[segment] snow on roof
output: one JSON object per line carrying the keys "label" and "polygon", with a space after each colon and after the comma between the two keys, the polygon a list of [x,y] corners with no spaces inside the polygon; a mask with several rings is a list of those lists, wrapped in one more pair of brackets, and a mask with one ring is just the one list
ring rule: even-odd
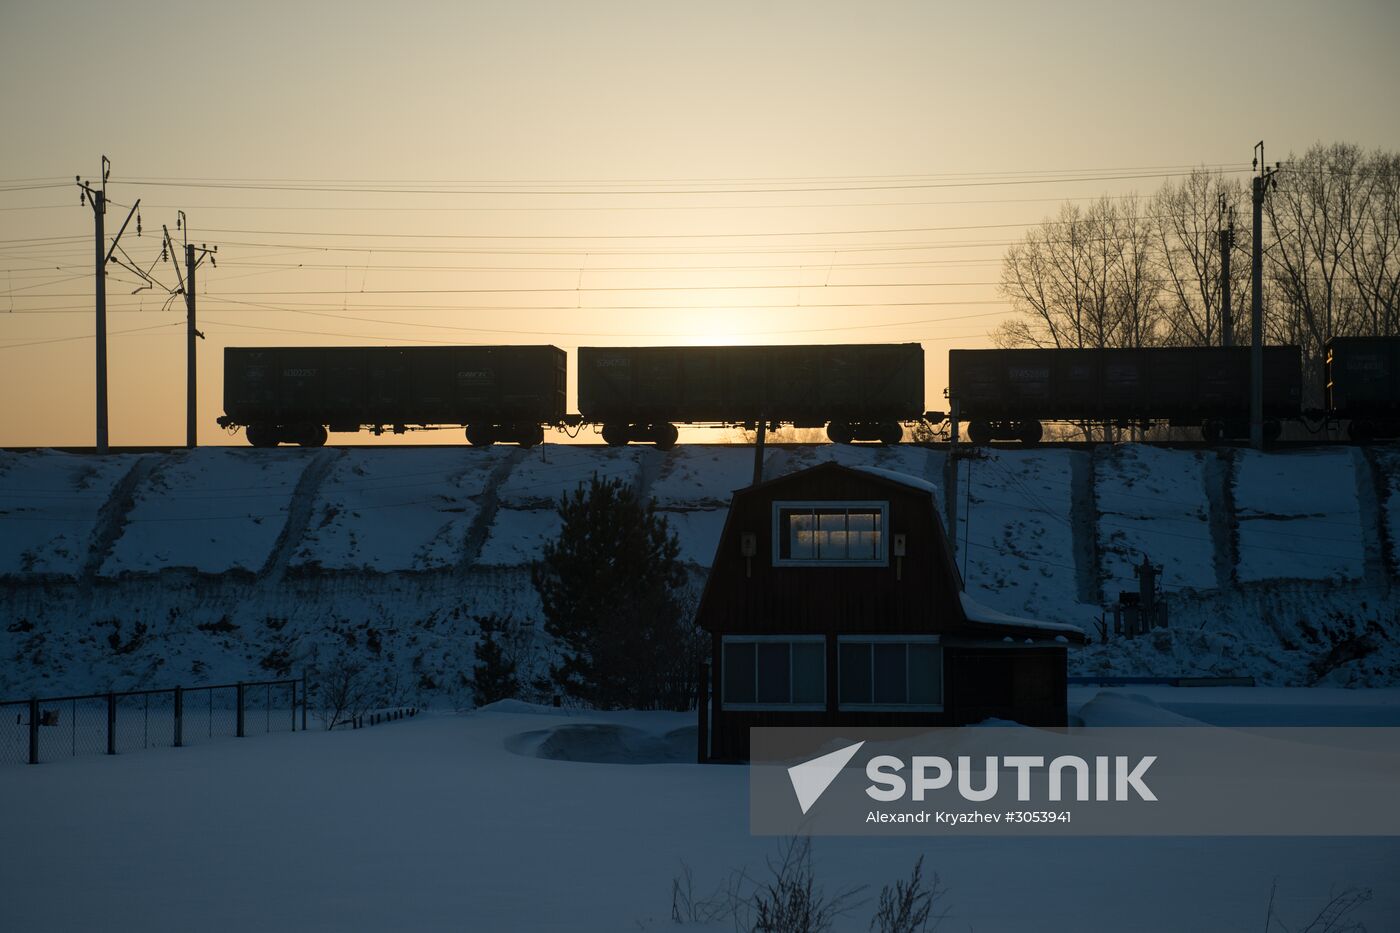
{"label": "snow on roof", "polygon": [[940,494],[939,487],[925,479],[914,475],[878,467],[861,465],[848,467],[854,471],[872,475],[913,488],[924,490],[935,496]]}
{"label": "snow on roof", "polygon": [[1082,638],[1084,634],[1083,629],[1071,624],[1042,621],[1012,616],[986,606],[969,597],[966,592],[960,592],[961,605],[969,622],[991,625],[1004,625],[1057,633],[1062,632],[1071,633]]}

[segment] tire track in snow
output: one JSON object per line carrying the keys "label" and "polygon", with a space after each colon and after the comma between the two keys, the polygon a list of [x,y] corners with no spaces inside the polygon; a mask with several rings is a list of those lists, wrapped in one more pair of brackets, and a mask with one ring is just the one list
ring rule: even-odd
{"label": "tire track in snow", "polygon": [[1354,468],[1360,529],[1364,553],[1364,580],[1369,586],[1388,591],[1390,578],[1387,556],[1389,552],[1384,514],[1384,504],[1388,487],[1369,447],[1353,447]]}
{"label": "tire track in snow", "polygon": [[152,454],[139,457],[121,479],[116,483],[99,511],[90,546],[80,576],[84,589],[89,592],[99,572],[125,530],[130,513],[135,506],[135,490],[153,474],[161,460],[180,456]]}
{"label": "tire track in snow", "polygon": [[302,471],[289,503],[283,528],[258,574],[258,579],[279,578],[284,574],[294,549],[302,540],[309,525],[320,488],[337,460],[346,452],[342,449],[322,449],[314,454]]}
{"label": "tire track in snow", "polygon": [[1228,590],[1238,586],[1238,523],[1235,510],[1234,491],[1236,464],[1233,451],[1227,448],[1215,450],[1214,456],[1206,461],[1203,476],[1209,509],[1209,529],[1214,551],[1214,564],[1217,590]]}
{"label": "tire track in snow", "polygon": [[516,466],[523,461],[528,452],[526,448],[516,447],[493,468],[482,492],[478,510],[463,541],[462,551],[458,566],[458,574],[464,574],[470,570],[479,557],[496,519],[499,506],[499,490]]}

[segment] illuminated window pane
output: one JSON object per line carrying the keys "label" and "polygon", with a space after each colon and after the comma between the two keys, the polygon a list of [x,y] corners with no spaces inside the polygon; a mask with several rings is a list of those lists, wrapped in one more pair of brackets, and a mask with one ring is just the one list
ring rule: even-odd
{"label": "illuminated window pane", "polygon": [[880,512],[854,511],[848,513],[847,528],[847,537],[848,559],[857,560],[874,560],[879,558],[879,529]]}
{"label": "illuminated window pane", "polygon": [[879,507],[845,505],[838,503],[811,505],[790,503],[777,506],[777,559],[783,562],[844,563],[867,562],[883,562],[886,557],[883,536],[884,511]]}
{"label": "illuminated window pane", "polygon": [[846,527],[846,509],[823,509],[817,512],[818,529],[817,551],[819,560],[847,560]]}
{"label": "illuminated window pane", "polygon": [[781,514],[781,520],[788,530],[784,537],[785,551],[780,556],[787,559],[816,559],[818,555],[816,537],[816,519],[810,510],[785,510]]}

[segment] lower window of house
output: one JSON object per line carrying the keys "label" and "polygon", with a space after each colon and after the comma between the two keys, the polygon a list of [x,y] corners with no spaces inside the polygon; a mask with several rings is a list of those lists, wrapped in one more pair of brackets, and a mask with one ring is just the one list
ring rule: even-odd
{"label": "lower window of house", "polygon": [[843,638],[839,644],[839,703],[842,708],[940,709],[942,704],[942,647],[934,640],[869,639]]}
{"label": "lower window of house", "polygon": [[825,647],[822,639],[767,639],[725,638],[723,645],[722,668],[723,703],[726,707],[825,708]]}

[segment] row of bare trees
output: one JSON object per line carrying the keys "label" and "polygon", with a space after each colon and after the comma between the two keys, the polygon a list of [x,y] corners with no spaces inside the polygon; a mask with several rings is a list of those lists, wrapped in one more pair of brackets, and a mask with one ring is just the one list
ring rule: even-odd
{"label": "row of bare trees", "polygon": [[[1248,183],[1202,169],[1176,181],[1170,180],[1151,196],[1104,197],[1086,205],[1071,203],[1025,235],[1004,256],[1001,288],[1018,314],[997,328],[995,341],[1005,347],[1111,347],[1220,345],[1222,333],[1221,230],[1235,219],[1229,282],[1236,344],[1249,342],[1251,211]],[[1265,200],[1263,273],[1265,336],[1269,343],[1300,344],[1311,372],[1329,335],[1400,335],[1400,153],[1365,152],[1351,144],[1319,145],[1285,162]]]}

